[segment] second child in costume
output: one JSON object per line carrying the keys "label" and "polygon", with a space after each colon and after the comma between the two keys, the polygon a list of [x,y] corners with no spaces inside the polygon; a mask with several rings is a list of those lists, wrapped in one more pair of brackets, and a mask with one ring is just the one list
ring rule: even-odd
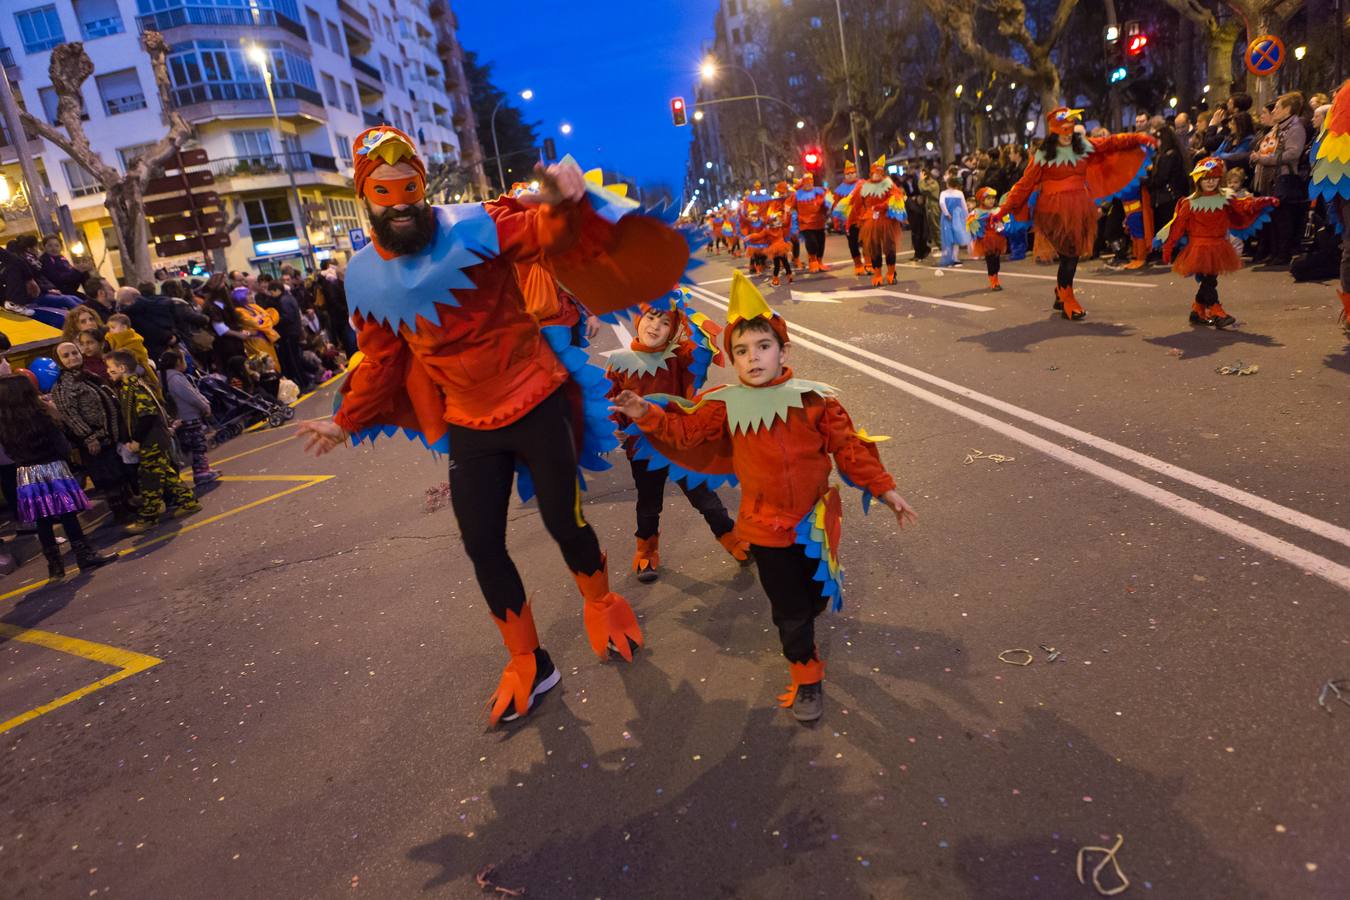
{"label": "second child in costume", "polygon": [[793,267],[789,257],[791,251],[792,229],[785,220],[783,211],[776,209],[770,213],[767,225],[760,230],[746,236],[747,246],[764,247],[764,253],[774,262],[771,283],[776,286],[780,284],[780,267],[786,271],[787,281],[793,283]]}
{"label": "second child in costume", "polygon": [[808,272],[814,273],[825,271],[823,256],[825,244],[825,226],[827,190],[815,184],[813,173],[807,172],[802,177],[796,190],[794,208],[797,220],[797,226],[808,257]]}
{"label": "second child in costume", "polygon": [[849,198],[849,224],[858,224],[861,247],[870,262],[873,286],[880,285],[884,282],[881,267],[883,258],[887,266],[884,281],[888,284],[896,284],[896,259],[901,226],[906,217],[904,209],[904,192],[886,175],[884,155],[872,163],[868,181],[857,184]]}
{"label": "second child in costume", "polygon": [[345,443],[403,432],[450,456],[449,490],[463,545],[509,658],[489,705],[492,724],[528,715],[537,697],[558,683],[559,673],[539,640],[523,582],[506,548],[511,483],[536,495],[543,524],[558,547],[583,599],[583,623],[591,649],[603,660],[613,651],[629,661],[644,639],[631,606],[610,587],[606,558],[582,511],[578,466],[607,469],[603,454],[615,446],[603,396],[607,385],[602,370],[589,365],[566,328],[542,328],[526,309],[517,278],[517,263],[538,262],[590,311],[601,316],[665,295],[690,262],[688,240],[657,219],[633,213],[637,204],[588,182],[570,158],[538,173],[538,194],[435,207],[426,202],[426,167],[408,134],[383,124],[360,133],[354,143],[354,185],[371,219],[374,241],[350,259],[345,280],[363,360],[349,372],[334,419],[302,423],[309,448],[323,454]]}
{"label": "second child in costume", "polygon": [[1131,133],[1087,139],[1074,131],[1083,111],[1060,106],[1047,114],[1047,136],[1033,155],[1023,175],[1012,188],[1001,211],[1018,216],[1036,194],[1034,218],[1037,257],[1048,258],[1048,250],[1060,256],[1053,308],[1061,311],[1064,318],[1080,321],[1086,314],[1073,291],[1078,258],[1092,255],[1098,215],[1095,203],[1121,192],[1142,177],[1157,139],[1145,134]]}
{"label": "second child in costume", "polygon": [[866,274],[859,238],[860,225],[852,222],[850,214],[852,194],[858,183],[856,166],[851,160],[844,163],[842,180],[831,189],[829,203],[831,218],[838,230],[846,234],[850,253],[854,266],[854,275],[859,276]]}
{"label": "second child in costume", "polygon": [[1217,158],[1209,157],[1198,162],[1190,175],[1196,182],[1196,192],[1178,201],[1174,219],[1159,233],[1164,263],[1171,263],[1173,271],[1182,276],[1194,276],[1199,286],[1190,314],[1191,324],[1210,325],[1222,329],[1235,324],[1235,318],[1226,312],[1220,302],[1217,288],[1219,275],[1242,269],[1241,259],[1229,238],[1230,232],[1240,239],[1256,232],[1280,201],[1272,197],[1235,198],[1229,190],[1220,187],[1225,171],[1225,163]]}
{"label": "second child in costume", "polygon": [[[636,335],[628,350],[621,350],[609,356],[607,375],[611,382],[610,398],[628,390],[640,396],[663,395],[691,399],[702,388],[710,364],[721,359],[715,344],[720,328],[687,307],[679,290],[669,298],[644,305],[635,322]],[[658,572],[660,519],[668,468],[634,457],[637,439],[629,436],[624,443],[637,491],[637,547],[632,568],[644,584],[655,580]],[[707,484],[680,485],[691,505],[698,510],[721,545],[740,563],[748,563],[747,545],[733,534],[733,523],[716,492]],[[620,429],[626,428],[631,422],[619,412],[613,415]]]}
{"label": "second child in costume", "polygon": [[991,291],[1003,291],[999,278],[1001,256],[1007,252],[1008,243],[1004,234],[1005,225],[1002,218],[993,216],[997,202],[997,195],[994,189],[986,186],[978,189],[975,194],[976,208],[969,213],[967,224],[972,241],[972,256],[984,258]]}
{"label": "second child in costume", "polygon": [[834,465],[847,482],[880,499],[895,512],[902,526],[915,518],[880,461],[875,439],[856,428],[829,386],[794,378],[786,363],[789,335],[784,318],[769,308],[753,285],[737,272],[733,280],[723,343],[739,382],[708,389],[691,402],[670,398],[664,409],[628,390],[615,396],[613,409],[635,420],[629,433],[641,433],[638,456],[664,457],[678,477],[716,476],[738,480],[742,491],[735,533],[752,551],[789,666],[792,685],[778,700],[803,722],[820,718],[824,666],[815,643],[814,621],[832,601],[837,610],[842,602],[839,560],[841,509],[838,489],[829,484]]}
{"label": "second child in costume", "polygon": [[1324,200],[1335,219],[1335,227],[1341,238],[1339,297],[1343,307],[1339,317],[1343,327],[1350,333],[1350,80],[1346,80],[1335,94],[1324,124],[1324,129],[1310,153],[1312,168],[1309,192],[1312,200]]}

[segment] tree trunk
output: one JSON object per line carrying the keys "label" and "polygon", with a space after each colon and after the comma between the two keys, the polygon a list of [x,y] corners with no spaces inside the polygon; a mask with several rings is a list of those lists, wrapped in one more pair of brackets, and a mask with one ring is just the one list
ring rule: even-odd
{"label": "tree trunk", "polygon": [[1233,64],[1234,46],[1242,27],[1236,22],[1226,22],[1207,32],[1206,36],[1207,76],[1210,89],[1207,95],[1209,107],[1224,105],[1232,91],[1233,81]]}
{"label": "tree trunk", "polygon": [[936,101],[939,124],[939,147],[941,155],[941,160],[944,165],[951,163],[955,158],[955,140],[956,124],[955,101],[951,91],[945,90],[937,95]]}

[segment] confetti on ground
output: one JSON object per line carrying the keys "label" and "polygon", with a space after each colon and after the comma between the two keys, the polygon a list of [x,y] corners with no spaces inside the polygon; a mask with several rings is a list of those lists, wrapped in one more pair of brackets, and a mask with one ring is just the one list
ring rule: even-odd
{"label": "confetti on ground", "polygon": [[[1123,836],[1117,833],[1115,844],[1110,848],[1091,846],[1086,846],[1079,849],[1076,862],[1076,873],[1080,884],[1086,884],[1083,868],[1085,855],[1090,852],[1105,854],[1091,872],[1092,887],[1102,896],[1113,896],[1124,892],[1130,885],[1115,856],[1123,844]],[[1100,874],[1108,863],[1112,866],[1120,883],[1113,888],[1104,888],[1100,880]]]}
{"label": "confetti on ground", "polygon": [[1238,360],[1231,364],[1216,368],[1216,373],[1223,375],[1237,375],[1242,376],[1256,374],[1259,370],[1259,365],[1255,364],[1248,364]]}
{"label": "confetti on ground", "polygon": [[493,879],[495,872],[495,866],[489,865],[475,875],[476,882],[480,889],[487,890],[510,897],[520,897],[525,895],[525,888],[512,889],[497,884]]}
{"label": "confetti on ground", "polygon": [[425,496],[425,513],[433,513],[447,506],[450,501],[450,486],[448,481],[426,489]]}
{"label": "confetti on ground", "polygon": [[1328,694],[1350,707],[1350,700],[1344,695],[1350,692],[1350,678],[1343,678],[1339,679],[1330,679],[1323,684],[1319,693],[1317,703],[1329,714],[1333,711],[1327,702]]}
{"label": "confetti on ground", "polygon": [[978,449],[972,449],[965,458],[964,464],[972,464],[979,459],[986,459],[992,461],[997,464],[1014,461],[1015,457],[998,454],[986,454],[982,451]]}

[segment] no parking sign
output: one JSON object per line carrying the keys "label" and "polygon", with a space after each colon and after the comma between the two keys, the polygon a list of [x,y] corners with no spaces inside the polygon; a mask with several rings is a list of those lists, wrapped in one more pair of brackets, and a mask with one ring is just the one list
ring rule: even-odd
{"label": "no parking sign", "polygon": [[1248,44],[1245,61],[1248,71],[1257,76],[1271,76],[1280,69],[1285,62],[1285,46],[1279,38],[1273,35],[1265,34],[1255,38]]}

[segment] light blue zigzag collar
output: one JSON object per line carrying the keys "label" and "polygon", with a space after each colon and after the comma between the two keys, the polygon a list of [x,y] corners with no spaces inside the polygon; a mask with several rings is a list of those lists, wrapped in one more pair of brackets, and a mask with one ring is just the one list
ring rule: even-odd
{"label": "light blue zigzag collar", "polygon": [[406,325],[416,331],[419,317],[431,323],[439,322],[440,317],[435,305],[459,306],[452,290],[472,290],[476,286],[466,271],[500,252],[495,223],[481,203],[434,207],[437,229],[432,243],[418,254],[382,259],[373,245],[368,245],[353,256],[347,267],[346,287],[353,311],[382,323],[396,331]]}
{"label": "light blue zigzag collar", "polygon": [[749,433],[771,425],[778,420],[786,422],[789,409],[803,407],[805,395],[814,394],[824,397],[833,397],[838,392],[829,385],[792,378],[780,384],[767,387],[753,387],[740,384],[727,385],[709,392],[706,399],[721,401],[726,407],[727,426],[733,435],[739,432]]}
{"label": "light blue zigzag collar", "polygon": [[608,363],[610,370],[626,375],[636,375],[649,376],[667,368],[667,362],[678,354],[672,346],[663,351],[642,352],[626,349],[616,351],[609,358]]}
{"label": "light blue zigzag collar", "polygon": [[1055,147],[1055,158],[1048,161],[1043,150],[1038,148],[1033,155],[1036,162],[1042,166],[1053,166],[1057,165],[1074,166],[1080,161],[1085,159],[1095,151],[1095,147],[1090,140],[1085,140],[1085,150],[1081,154],[1074,151],[1072,145]]}

